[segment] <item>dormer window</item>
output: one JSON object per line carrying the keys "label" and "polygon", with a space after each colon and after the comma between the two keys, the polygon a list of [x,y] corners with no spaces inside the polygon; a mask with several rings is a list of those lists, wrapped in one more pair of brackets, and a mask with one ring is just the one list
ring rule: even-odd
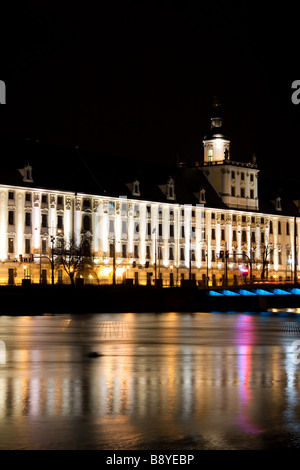
{"label": "dormer window", "polygon": [[279,197],[277,197],[276,202],[276,210],[280,211],[282,210],[281,203],[281,198]]}
{"label": "dormer window", "polygon": [[133,187],[132,194],[134,196],[140,196],[140,182],[136,179],[133,183]]}
{"label": "dormer window", "polygon": [[19,169],[20,172],[23,177],[23,181],[26,182],[31,183],[33,182],[32,175],[32,166],[28,163],[29,164],[25,165],[23,169]]}
{"label": "dormer window", "polygon": [[170,200],[174,200],[175,198],[175,183],[172,177],[170,177],[168,182],[167,185],[167,199]]}
{"label": "dormer window", "polygon": [[199,202],[203,204],[206,204],[206,192],[204,188],[200,190],[200,195]]}

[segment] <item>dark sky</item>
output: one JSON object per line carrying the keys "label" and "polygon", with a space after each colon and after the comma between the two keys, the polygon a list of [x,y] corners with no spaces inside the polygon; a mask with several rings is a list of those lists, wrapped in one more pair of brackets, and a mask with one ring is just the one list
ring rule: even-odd
{"label": "dark sky", "polygon": [[[1,33],[1,50],[0,79],[5,80],[7,88],[7,105],[0,108],[0,135],[16,138],[27,138],[95,151],[156,161],[176,162],[176,153],[183,160],[201,160],[203,153],[202,139],[208,128],[213,95],[218,95],[223,105],[225,125],[231,138],[231,159],[250,162],[255,151],[260,170],[271,175],[293,176],[298,165],[300,108],[291,103],[291,83],[297,79],[298,56],[297,47],[298,13],[293,8],[275,4],[267,11],[252,2],[229,3],[220,1],[198,2],[130,1],[88,2],[78,1],[71,2],[25,2],[6,14],[5,28]],[[282,170],[282,160],[286,165]]]}

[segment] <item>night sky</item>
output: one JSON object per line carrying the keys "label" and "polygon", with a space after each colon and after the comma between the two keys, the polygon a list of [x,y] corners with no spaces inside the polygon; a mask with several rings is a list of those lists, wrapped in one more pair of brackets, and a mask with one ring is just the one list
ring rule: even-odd
{"label": "night sky", "polygon": [[300,106],[291,103],[291,83],[297,79],[298,61],[297,43],[298,13],[294,7],[273,4],[272,9],[264,10],[253,2],[241,2],[237,5],[222,1],[208,2],[152,2],[138,1],[110,2],[25,2],[5,14],[5,27],[1,32],[1,50],[0,79],[5,80],[7,88],[7,104],[0,109],[0,137],[27,138],[72,147],[78,144],[81,149],[126,157],[168,162],[201,160],[203,156],[202,139],[210,125],[211,104],[214,96],[219,96],[223,106],[224,124],[231,139],[231,159],[237,161],[252,161],[252,154],[256,154],[259,167],[265,175],[295,178],[300,153],[299,140]]}

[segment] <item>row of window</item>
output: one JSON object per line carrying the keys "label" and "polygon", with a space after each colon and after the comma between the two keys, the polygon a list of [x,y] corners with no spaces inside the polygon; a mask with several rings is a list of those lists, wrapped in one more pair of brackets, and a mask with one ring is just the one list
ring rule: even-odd
{"label": "row of window", "polygon": [[[238,197],[245,198],[246,196],[245,188],[240,188],[240,196]],[[237,195],[235,186],[232,186],[231,189],[231,196],[234,197]],[[254,199],[254,190],[252,189],[250,189],[250,198],[253,199]]]}
{"label": "row of window", "polygon": [[[47,194],[42,194],[41,197],[41,201],[43,204],[47,204],[49,200],[49,195]],[[8,194],[8,198],[10,201],[14,201],[15,199],[15,192],[13,191],[9,191]],[[27,202],[31,202],[32,200],[32,193],[26,193],[25,196],[25,201]],[[64,200],[63,196],[57,196],[57,205],[63,205]]]}
{"label": "row of window", "polygon": [[[41,214],[41,227],[44,228],[48,228],[48,214]],[[11,225],[15,225],[15,212],[13,211],[8,211],[8,224]],[[27,227],[31,227],[32,221],[31,223],[32,215],[31,217],[31,212],[25,212],[25,226]],[[57,228],[59,229],[63,229],[63,216],[61,215],[57,215]]]}
{"label": "row of window", "polygon": [[[242,172],[241,171],[240,176],[241,181],[245,181],[245,176],[248,175],[244,172]],[[233,180],[236,179],[236,173],[235,171],[231,171],[231,177]],[[250,182],[254,182],[254,174],[252,173],[250,173]]]}

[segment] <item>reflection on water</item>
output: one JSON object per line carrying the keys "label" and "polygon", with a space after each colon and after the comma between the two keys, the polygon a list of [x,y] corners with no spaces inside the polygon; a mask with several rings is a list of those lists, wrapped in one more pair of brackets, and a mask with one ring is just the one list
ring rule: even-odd
{"label": "reflection on water", "polygon": [[[0,363],[0,449],[7,449],[204,449],[266,449],[290,447],[300,448],[299,367],[291,360],[291,343],[298,337],[287,332],[298,328],[282,329],[283,322],[298,322],[298,316],[282,318],[278,315],[242,314],[169,313],[165,314],[129,314],[22,317],[0,317],[0,339],[5,346],[5,361]],[[99,352],[100,357],[90,358],[89,352]]]}

